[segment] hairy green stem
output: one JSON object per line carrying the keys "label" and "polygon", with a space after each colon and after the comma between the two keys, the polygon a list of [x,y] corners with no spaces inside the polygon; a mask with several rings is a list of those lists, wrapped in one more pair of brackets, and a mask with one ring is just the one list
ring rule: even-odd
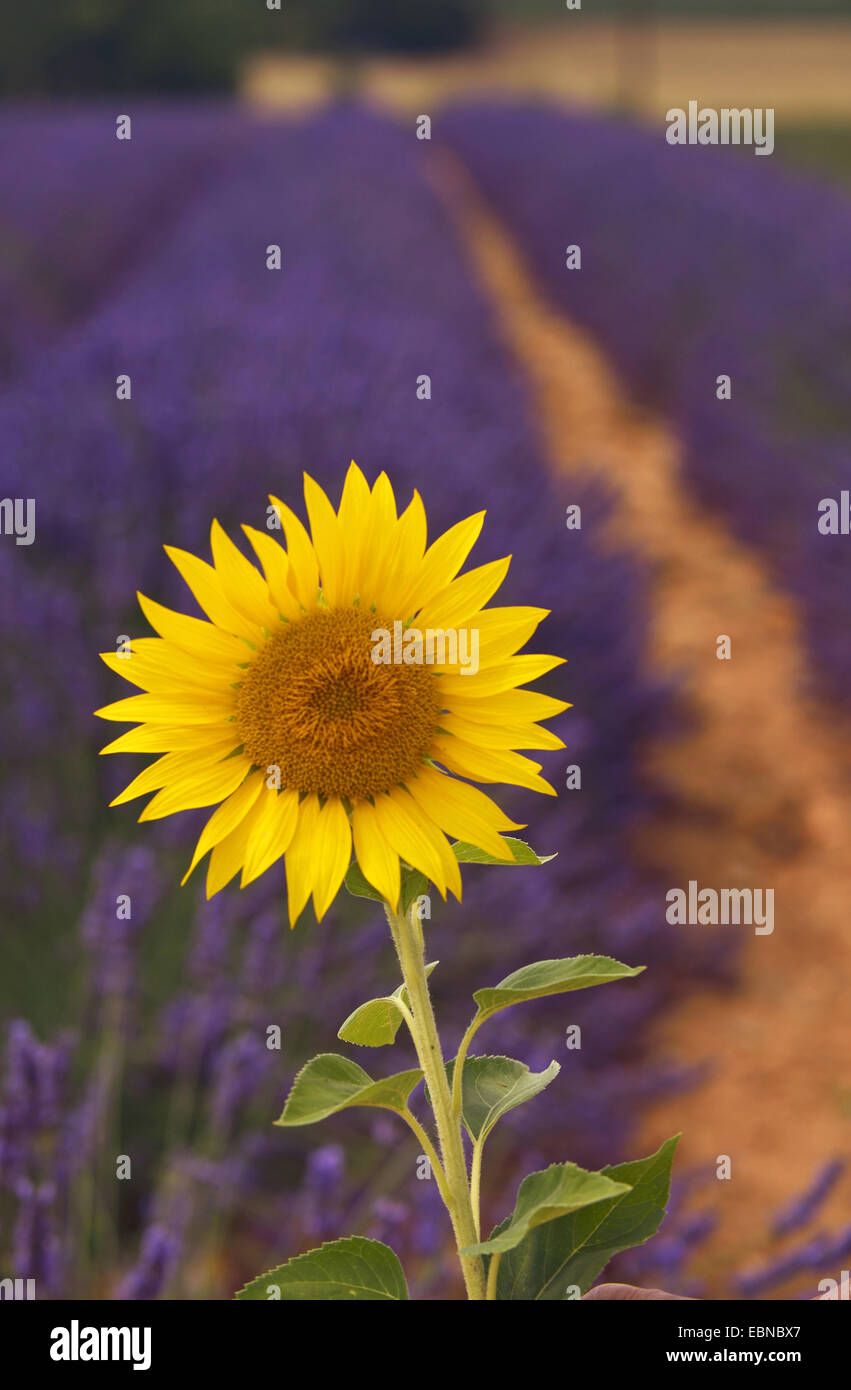
{"label": "hairy green stem", "polygon": [[452,1096],[453,1110],[456,1116],[460,1117],[462,1106],[462,1087],[463,1069],[470,1043],[482,1020],[481,1016],[477,1013],[471,1022],[460,1043],[455,1060],[453,1074]]}
{"label": "hairy green stem", "polygon": [[481,1239],[480,1220],[480,1205],[481,1175],[483,1148],[483,1141],[481,1139],[474,1144],[471,1163],[470,1182],[471,1205],[472,1205],[477,1241]]}
{"label": "hairy green stem", "polygon": [[402,1112],[402,1116],[417,1138],[430,1162],[440,1193],[445,1205],[450,1206],[451,1198],[442,1165],[433,1144],[419,1121],[408,1109]]}
{"label": "hairy green stem", "polygon": [[448,1198],[446,1202],[454,1232],[467,1293],[469,1300],[485,1301],[485,1288],[483,1265],[480,1257],[460,1254],[463,1248],[478,1243],[459,1119],[454,1113],[445,1065],[429,993],[421,934],[408,917],[385,905],[387,916],[407,991],[413,1026],[413,1040],[428,1089],[437,1129]]}

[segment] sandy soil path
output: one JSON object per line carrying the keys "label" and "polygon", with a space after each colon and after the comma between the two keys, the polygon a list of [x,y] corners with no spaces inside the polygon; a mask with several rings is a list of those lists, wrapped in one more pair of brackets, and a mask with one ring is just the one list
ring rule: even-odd
{"label": "sandy soil path", "polygon": [[[734,994],[694,993],[659,1024],[651,1045],[662,1055],[690,1061],[711,1059],[715,1074],[699,1090],[655,1107],[646,1115],[642,1137],[648,1148],[679,1128],[684,1131],[680,1161],[703,1165],[722,1153],[732,1156],[732,1181],[712,1182],[704,1197],[720,1209],[720,1227],[699,1268],[719,1291],[729,1269],[760,1260],[769,1214],[805,1187],[820,1162],[851,1149],[851,798],[848,775],[850,740],[831,714],[805,699],[797,689],[804,661],[800,617],[791,599],[776,589],[760,557],[741,546],[719,519],[701,512],[681,477],[678,444],[666,424],[632,405],[594,342],[540,298],[515,248],[456,164],[441,156],[434,163],[434,180],[453,211],[476,273],[494,305],[501,331],[528,376],[553,467],[570,471],[591,469],[617,490],[616,536],[643,553],[653,578],[652,668],[679,674],[695,723],[681,738],[650,750],[651,769],[673,794],[674,809],[648,827],[636,849],[672,886],[774,887],[776,920],[774,935],[757,937],[744,927],[681,928],[744,933],[740,983]],[[826,1230],[847,1224],[851,1207],[851,1174],[846,1176],[823,1213]],[[715,658],[719,633],[732,637],[732,661]]]}

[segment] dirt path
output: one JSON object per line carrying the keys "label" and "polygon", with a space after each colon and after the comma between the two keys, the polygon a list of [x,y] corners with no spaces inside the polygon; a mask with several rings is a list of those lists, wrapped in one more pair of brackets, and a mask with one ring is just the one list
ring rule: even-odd
{"label": "dirt path", "polygon": [[[644,554],[653,577],[653,622],[649,662],[655,669],[679,674],[696,721],[688,734],[651,752],[652,771],[673,791],[677,809],[647,828],[637,849],[670,886],[774,887],[775,934],[756,937],[745,927],[681,928],[685,930],[744,932],[740,984],[734,994],[700,993],[663,1019],[651,1042],[661,1055],[692,1061],[712,1059],[715,1076],[697,1091],[654,1108],[645,1118],[642,1137],[649,1148],[678,1128],[684,1131],[681,1160],[687,1165],[731,1155],[733,1179],[703,1193],[720,1210],[720,1229],[701,1261],[701,1272],[720,1289],[727,1270],[759,1258],[769,1214],[806,1186],[815,1168],[827,1158],[851,1151],[851,921],[851,797],[848,790],[849,743],[826,712],[806,702],[796,690],[804,659],[799,616],[791,600],[776,590],[760,558],[742,547],[716,519],[702,513],[680,479],[678,444],[664,422],[632,407],[600,352],[587,336],[542,301],[516,251],[457,165],[439,158],[433,176],[454,214],[507,341],[528,376],[552,463],[561,470],[591,469],[619,491],[616,537]],[[848,1222],[851,1175],[846,1176],[823,1213],[827,1230]],[[732,660],[715,658],[719,633],[732,637]]]}

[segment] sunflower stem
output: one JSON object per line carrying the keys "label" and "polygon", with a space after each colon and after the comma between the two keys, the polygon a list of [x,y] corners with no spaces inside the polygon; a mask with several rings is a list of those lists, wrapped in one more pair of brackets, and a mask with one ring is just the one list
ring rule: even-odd
{"label": "sunflower stem", "polygon": [[482,1020],[477,1013],[472,1021],[460,1043],[455,1060],[453,1073],[452,1096],[453,1112],[458,1118],[461,1114],[462,1104],[463,1070],[469,1046],[476,1031]]}
{"label": "sunflower stem", "polygon": [[399,913],[385,903],[385,909],[411,1007],[413,1040],[428,1089],[436,1125],[447,1190],[445,1201],[453,1227],[468,1299],[484,1302],[486,1289],[481,1257],[461,1254],[461,1249],[478,1243],[459,1117],[455,1116],[445,1065],[430,997],[421,936],[408,915]]}

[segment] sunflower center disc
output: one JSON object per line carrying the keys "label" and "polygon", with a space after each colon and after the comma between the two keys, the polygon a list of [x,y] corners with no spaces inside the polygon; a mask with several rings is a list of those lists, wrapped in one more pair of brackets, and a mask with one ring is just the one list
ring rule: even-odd
{"label": "sunflower center disc", "polygon": [[438,680],[428,666],[373,662],[372,632],[380,628],[392,629],[392,624],[371,611],[356,608],[319,610],[275,633],[245,672],[237,703],[236,722],[246,753],[259,768],[280,767],[281,786],[330,797],[366,798],[388,790],[415,775],[430,748],[442,708]]}

